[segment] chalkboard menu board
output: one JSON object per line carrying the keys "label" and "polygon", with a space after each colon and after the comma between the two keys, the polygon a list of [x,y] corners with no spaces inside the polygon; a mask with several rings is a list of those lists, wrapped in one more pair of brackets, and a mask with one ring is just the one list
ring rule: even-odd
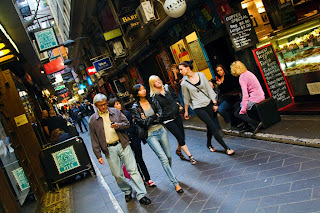
{"label": "chalkboard menu board", "polygon": [[270,96],[271,96],[275,99],[278,109],[280,110],[294,103],[291,93],[289,89],[285,78],[282,71],[277,57],[271,44],[262,47],[254,50],[253,51],[255,59],[259,67],[267,87]]}
{"label": "chalkboard menu board", "polygon": [[245,9],[240,11],[229,14],[224,17],[224,20],[229,34],[235,51],[238,51],[251,46],[255,45],[258,41],[250,16],[247,10],[248,9]]}

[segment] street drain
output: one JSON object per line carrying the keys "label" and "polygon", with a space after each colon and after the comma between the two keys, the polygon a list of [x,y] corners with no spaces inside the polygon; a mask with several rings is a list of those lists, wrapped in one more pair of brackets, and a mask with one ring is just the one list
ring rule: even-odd
{"label": "street drain", "polygon": [[65,187],[53,192],[47,192],[42,199],[42,204],[41,213],[71,213],[73,212],[72,195],[71,187]]}

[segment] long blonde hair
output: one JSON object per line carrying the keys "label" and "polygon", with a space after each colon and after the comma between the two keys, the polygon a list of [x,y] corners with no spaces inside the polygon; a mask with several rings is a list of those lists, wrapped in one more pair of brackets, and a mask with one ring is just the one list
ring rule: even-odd
{"label": "long blonde hair", "polygon": [[247,71],[247,69],[245,65],[240,61],[234,61],[231,65],[231,67],[230,65],[232,75],[236,77],[240,76],[241,74]]}
{"label": "long blonde hair", "polygon": [[162,90],[163,88],[163,83],[161,79],[157,76],[155,75],[153,75],[149,77],[150,94],[151,97],[157,94],[160,94],[160,91],[158,89],[154,87],[154,83],[159,80],[160,80],[162,85]]}

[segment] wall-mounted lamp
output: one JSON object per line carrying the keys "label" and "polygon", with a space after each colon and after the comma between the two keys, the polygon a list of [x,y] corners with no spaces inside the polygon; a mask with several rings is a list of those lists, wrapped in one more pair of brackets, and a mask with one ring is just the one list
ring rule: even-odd
{"label": "wall-mounted lamp", "polygon": [[62,45],[65,47],[69,47],[74,45],[77,40],[82,39],[86,39],[89,37],[79,37],[73,40],[68,40]]}

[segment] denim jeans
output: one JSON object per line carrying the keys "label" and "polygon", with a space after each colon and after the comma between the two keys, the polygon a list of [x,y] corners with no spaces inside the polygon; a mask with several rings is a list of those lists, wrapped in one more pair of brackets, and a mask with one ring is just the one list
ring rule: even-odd
{"label": "denim jeans", "polygon": [[225,122],[227,123],[231,122],[230,113],[229,115],[229,110],[231,106],[229,102],[225,100],[221,102],[218,108],[218,113],[223,117]]}
{"label": "denim jeans", "polygon": [[109,155],[106,156],[112,175],[114,176],[119,187],[123,192],[127,195],[131,194],[132,190],[131,186],[129,184],[126,180],[124,176],[122,166],[122,162],[123,162],[126,168],[126,169],[130,175],[134,188],[137,193],[136,197],[139,200],[146,195],[146,189],[144,185],[143,181],[138,171],[136,162],[132,151],[129,145],[124,149],[123,149],[121,144],[120,143],[115,146],[112,146],[108,147]]}
{"label": "denim jeans", "polygon": [[171,160],[172,162],[171,156],[169,142],[167,132],[164,127],[162,127],[158,130],[154,131],[150,133],[148,133],[148,136],[147,141],[150,147],[155,153],[159,159],[166,173],[170,180],[173,184],[175,186],[179,184],[175,176],[172,171],[171,166]]}

